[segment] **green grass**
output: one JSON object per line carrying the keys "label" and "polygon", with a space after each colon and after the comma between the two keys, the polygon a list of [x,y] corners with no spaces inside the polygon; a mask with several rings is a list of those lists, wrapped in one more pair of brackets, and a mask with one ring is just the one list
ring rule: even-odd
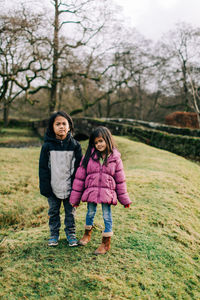
{"label": "green grass", "polygon": [[[200,166],[174,154],[120,137],[115,137],[123,159],[127,180],[128,191],[133,202],[130,209],[126,209],[119,204],[112,209],[113,213],[114,235],[112,239],[111,251],[103,256],[95,256],[93,253],[100,243],[103,225],[101,209],[99,206],[95,222],[96,226],[93,232],[91,243],[84,247],[70,248],[66,242],[63,227],[63,208],[62,215],[61,237],[58,247],[53,249],[47,247],[47,241],[49,236],[47,211],[48,207],[46,199],[39,195],[38,186],[38,166],[39,148],[13,149],[1,148],[0,155],[0,224],[1,228],[0,261],[0,299],[93,299],[188,299],[200,299],[200,170]],[[86,204],[81,204],[76,213],[77,234],[78,238],[82,237],[85,218]],[[86,149],[86,141],[82,147]]]}

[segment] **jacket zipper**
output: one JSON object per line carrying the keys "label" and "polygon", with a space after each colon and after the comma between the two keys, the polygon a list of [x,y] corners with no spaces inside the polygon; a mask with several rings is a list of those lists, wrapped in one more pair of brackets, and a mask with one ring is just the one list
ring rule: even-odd
{"label": "jacket zipper", "polygon": [[100,165],[100,170],[99,183],[98,192],[97,199],[97,203],[99,203],[100,194],[101,186],[100,188],[102,173],[102,169],[103,165],[100,164],[100,161],[99,163]]}

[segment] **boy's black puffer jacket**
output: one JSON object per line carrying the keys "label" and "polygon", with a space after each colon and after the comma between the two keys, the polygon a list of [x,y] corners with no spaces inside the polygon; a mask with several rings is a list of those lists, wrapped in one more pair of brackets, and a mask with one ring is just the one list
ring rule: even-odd
{"label": "boy's black puffer jacket", "polygon": [[48,198],[54,194],[57,198],[61,199],[65,199],[69,197],[71,190],[72,185],[75,175],[75,173],[78,167],[82,157],[82,151],[79,142],[74,139],[69,132],[67,136],[64,140],[59,140],[54,137],[50,136],[46,134],[44,139],[44,143],[41,150],[39,162],[39,175],[40,193],[44,196]]}

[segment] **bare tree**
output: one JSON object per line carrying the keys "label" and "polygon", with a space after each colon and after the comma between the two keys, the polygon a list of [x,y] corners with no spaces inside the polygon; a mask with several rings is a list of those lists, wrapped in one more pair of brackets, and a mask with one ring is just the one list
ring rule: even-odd
{"label": "bare tree", "polygon": [[196,111],[197,116],[197,120],[200,128],[200,67],[195,66],[193,67],[191,66],[188,72],[189,81],[189,85],[191,90],[192,98],[192,103],[195,113]]}
{"label": "bare tree", "polygon": [[121,41],[115,54],[115,66],[114,73],[111,74],[112,78],[111,79],[112,83],[116,82],[121,83],[116,90],[115,97],[113,97],[111,102],[109,98],[109,106],[118,107],[119,114],[123,112],[123,114],[130,117],[134,117],[140,119],[144,119],[147,113],[148,101],[146,95],[151,86],[151,82],[153,77],[153,71],[157,63],[154,58],[152,54],[151,47],[151,41],[147,40],[140,34],[135,30],[130,31],[123,35],[124,40]]}
{"label": "bare tree", "polygon": [[190,65],[196,61],[199,56],[200,36],[200,30],[197,28],[193,28],[191,25],[183,23],[179,23],[174,30],[166,34],[163,38],[157,49],[157,53],[160,53],[160,69],[158,69],[158,76],[162,78],[162,90],[165,95],[173,97],[172,99],[178,98],[178,102],[172,103],[166,106],[173,109],[181,108],[186,111],[191,110],[191,88],[190,84],[189,75]]}
{"label": "bare tree", "polygon": [[[73,0],[69,1],[61,0],[51,0],[54,8],[54,15],[52,23],[53,29],[53,40],[50,35],[46,38],[50,41],[51,47],[51,71],[45,85],[41,85],[34,89],[29,91],[30,95],[38,91],[43,88],[47,88],[50,92],[49,107],[49,112],[54,111],[58,102],[59,88],[60,82],[65,78],[70,77],[74,74],[70,68],[70,59],[72,56],[68,54],[73,50],[74,54],[84,59],[81,53],[85,47],[90,52],[89,46],[92,40],[96,37],[103,27],[106,20],[107,11],[105,7],[108,1],[106,0],[101,1],[89,0]],[[75,76],[87,76],[86,74],[75,72]],[[63,68],[63,64],[65,64],[65,68]]]}
{"label": "bare tree", "polygon": [[12,13],[9,16],[5,15],[1,15],[0,46],[0,99],[0,109],[4,111],[4,120],[5,126],[8,122],[9,108],[12,102],[18,97],[23,94],[27,96],[32,84],[39,76],[43,71],[47,69],[45,61],[46,54],[43,56],[41,51],[38,51],[42,39],[35,35],[35,33],[40,25],[40,20],[37,15],[27,13],[24,9],[20,11]]}

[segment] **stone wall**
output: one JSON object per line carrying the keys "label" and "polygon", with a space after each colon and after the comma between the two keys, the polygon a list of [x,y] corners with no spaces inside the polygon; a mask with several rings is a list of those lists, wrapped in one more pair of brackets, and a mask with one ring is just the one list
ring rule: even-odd
{"label": "stone wall", "polygon": [[[74,123],[75,127],[75,137],[81,136],[87,138],[89,137],[93,129],[98,126],[104,126],[108,127],[111,131],[113,135],[124,136],[130,137],[132,139],[145,143],[149,145],[175,153],[182,156],[190,158],[200,160],[200,130],[195,130],[172,127],[156,123],[139,121],[130,119],[109,119],[77,118],[73,118]],[[48,121],[44,120],[45,121],[34,122],[33,125],[34,129],[43,137]]]}
{"label": "stone wall", "polygon": [[185,127],[186,128],[182,128],[175,126],[166,125],[154,122],[150,122],[132,119],[114,118],[102,118],[102,120],[120,123],[125,124],[129,124],[133,126],[141,126],[147,128],[153,129],[170,133],[172,134],[181,135],[193,136],[200,137],[200,130],[198,129],[193,129]]}

